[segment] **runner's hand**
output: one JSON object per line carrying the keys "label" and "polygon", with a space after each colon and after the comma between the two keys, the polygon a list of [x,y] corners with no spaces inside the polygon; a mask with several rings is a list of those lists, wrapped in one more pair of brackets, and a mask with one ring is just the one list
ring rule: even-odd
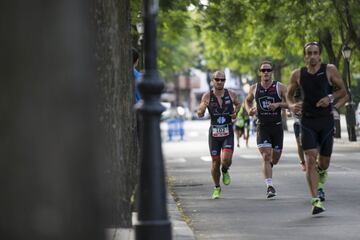
{"label": "runner's hand", "polygon": [[269,109],[272,111],[275,111],[280,105],[280,103],[272,103],[269,105]]}
{"label": "runner's hand", "polygon": [[316,107],[321,107],[325,108],[329,106],[330,102],[330,98],[327,96],[322,98],[316,103]]}
{"label": "runner's hand", "polygon": [[236,112],[233,112],[231,115],[230,113],[231,119],[236,119]]}
{"label": "runner's hand", "polygon": [[250,115],[248,116],[253,116],[257,114],[257,109],[254,105],[254,107],[250,108],[250,110],[248,114]]}
{"label": "runner's hand", "polygon": [[297,103],[289,105],[290,110],[294,113],[298,115],[301,115],[302,109],[302,102],[297,102]]}

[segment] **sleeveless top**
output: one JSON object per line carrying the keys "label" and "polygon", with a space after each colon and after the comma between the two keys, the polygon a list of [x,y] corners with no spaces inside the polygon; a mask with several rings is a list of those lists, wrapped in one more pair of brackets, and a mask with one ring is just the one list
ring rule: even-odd
{"label": "sleeveless top", "polygon": [[281,102],[282,100],[280,93],[279,84],[277,81],[273,81],[269,88],[267,89],[263,88],[261,84],[262,83],[257,83],[256,88],[255,95],[255,99],[257,107],[257,113],[258,123],[261,125],[275,125],[280,124],[282,120],[281,115],[281,108],[277,108],[274,112],[268,108],[271,103]]}
{"label": "sleeveless top", "polygon": [[316,103],[322,98],[327,96],[327,95],[332,93],[332,86],[329,81],[326,74],[326,70],[327,64],[321,64],[319,70],[314,74],[309,73],[306,67],[301,68],[300,77],[300,85],[303,98],[303,103],[302,116],[311,118],[316,117],[328,116],[332,114],[332,107],[330,103],[327,108],[320,107],[316,107]]}
{"label": "sleeveless top", "polygon": [[211,118],[211,133],[213,137],[225,137],[232,133],[233,131],[231,115],[234,111],[233,102],[231,98],[227,89],[224,89],[224,94],[222,98],[222,105],[221,107],[213,91],[210,91],[210,101],[208,106],[208,110]]}

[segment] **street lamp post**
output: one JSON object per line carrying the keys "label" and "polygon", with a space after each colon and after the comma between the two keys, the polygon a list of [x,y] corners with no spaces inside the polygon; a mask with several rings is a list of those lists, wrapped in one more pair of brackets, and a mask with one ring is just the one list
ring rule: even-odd
{"label": "street lamp post", "polygon": [[356,121],[355,118],[354,102],[352,101],[351,88],[351,83],[350,64],[351,48],[347,45],[345,45],[342,50],[342,53],[346,63],[347,67],[347,81],[348,79],[347,86],[348,86],[347,90],[349,98],[348,102],[345,104],[346,108],[346,118],[347,126],[349,141],[357,141],[356,133],[355,128]]}
{"label": "street lamp post", "polygon": [[164,83],[159,78],[156,61],[157,50],[156,45],[156,17],[158,9],[158,0],[144,0],[144,38],[145,72],[144,79],[139,85],[139,89],[143,97],[143,103],[138,106],[143,120],[142,137],[142,155],[140,163],[140,176],[138,198],[138,220],[135,226],[135,238],[138,240],[150,240],[154,239],[167,240],[171,239],[171,224],[168,218],[167,209],[165,178],[163,158],[161,145],[160,124],[160,115],[165,109],[160,102],[160,95],[164,87]]}

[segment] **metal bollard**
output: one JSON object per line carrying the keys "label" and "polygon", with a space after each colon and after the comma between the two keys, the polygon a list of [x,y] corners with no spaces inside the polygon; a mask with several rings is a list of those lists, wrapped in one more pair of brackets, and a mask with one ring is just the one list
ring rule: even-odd
{"label": "metal bollard", "polygon": [[338,109],[333,108],[333,109],[332,113],[333,111],[334,123],[334,138],[341,138],[341,130],[340,119],[340,115],[338,111],[336,110]]}

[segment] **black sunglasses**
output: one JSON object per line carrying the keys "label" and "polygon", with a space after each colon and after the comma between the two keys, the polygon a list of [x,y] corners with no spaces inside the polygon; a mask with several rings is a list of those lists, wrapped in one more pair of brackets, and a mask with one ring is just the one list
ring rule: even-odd
{"label": "black sunglasses", "polygon": [[224,82],[227,80],[224,78],[215,78],[213,79],[217,82],[222,81],[220,82]]}
{"label": "black sunglasses", "polygon": [[264,72],[262,73],[268,72],[272,72],[272,69],[260,69],[260,72]]}

